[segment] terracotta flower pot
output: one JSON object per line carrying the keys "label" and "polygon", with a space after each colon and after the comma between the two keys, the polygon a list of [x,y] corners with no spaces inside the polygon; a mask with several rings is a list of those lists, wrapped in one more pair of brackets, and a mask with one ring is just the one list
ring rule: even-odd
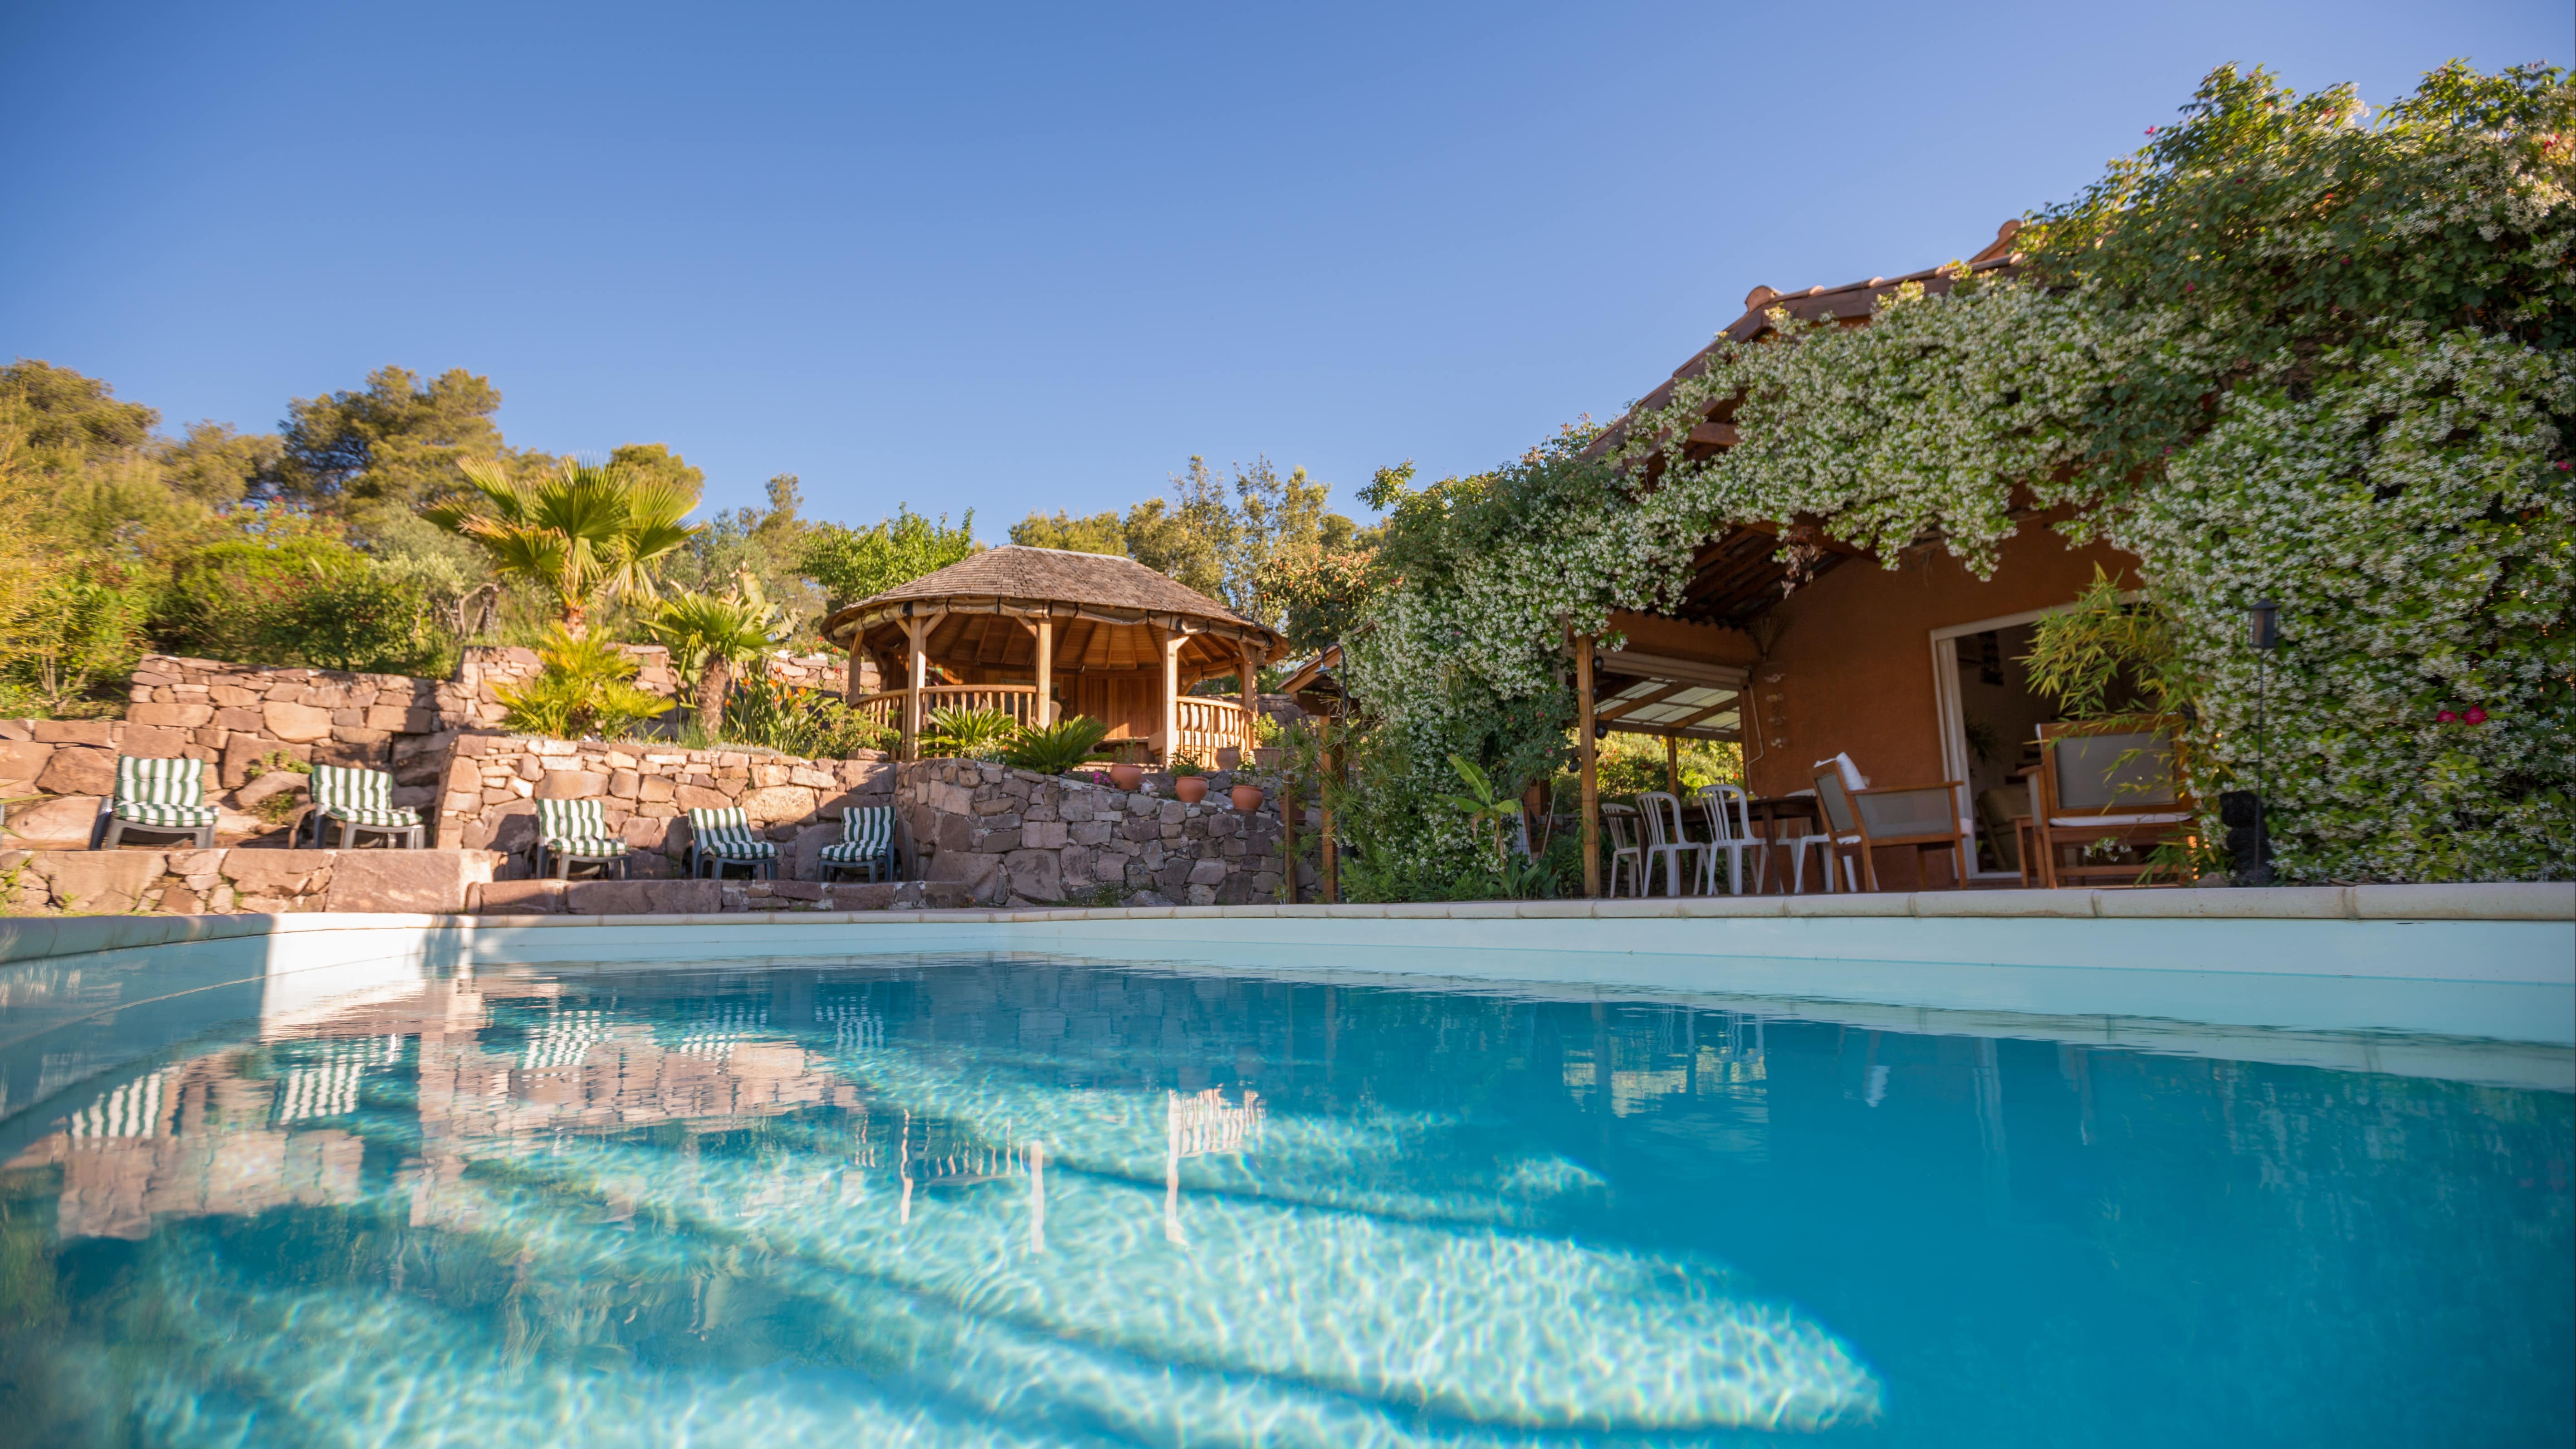
{"label": "terracotta flower pot", "polygon": [[1141,785],[1144,771],[1137,763],[1121,761],[1110,764],[1108,772],[1111,783],[1120,790],[1133,791]]}
{"label": "terracotta flower pot", "polygon": [[1181,776],[1174,779],[1174,794],[1182,803],[1196,803],[1205,799],[1210,784],[1204,776]]}
{"label": "terracotta flower pot", "polygon": [[1251,812],[1259,809],[1266,797],[1261,787],[1250,785],[1237,785],[1231,789],[1232,804],[1238,811]]}

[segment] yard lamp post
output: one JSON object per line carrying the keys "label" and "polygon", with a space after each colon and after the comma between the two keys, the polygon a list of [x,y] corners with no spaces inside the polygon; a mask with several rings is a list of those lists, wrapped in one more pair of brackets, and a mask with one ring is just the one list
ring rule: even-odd
{"label": "yard lamp post", "polygon": [[2252,863],[2241,873],[2250,885],[2268,885],[2272,882],[2266,814],[2267,781],[2266,776],[2266,709],[2268,657],[2278,646],[2278,603],[2267,598],[2254,601],[2248,611],[2248,642],[2256,653],[2258,670],[2256,780],[2252,812]]}

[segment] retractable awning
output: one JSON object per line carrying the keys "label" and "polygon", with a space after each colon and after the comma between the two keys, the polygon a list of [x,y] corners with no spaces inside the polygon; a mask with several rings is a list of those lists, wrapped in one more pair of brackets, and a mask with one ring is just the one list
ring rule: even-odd
{"label": "retractable awning", "polygon": [[1740,738],[1741,697],[1750,677],[1747,670],[1737,667],[1627,650],[1596,650],[1593,657],[1595,727],[1608,732],[1711,741],[1734,741]]}

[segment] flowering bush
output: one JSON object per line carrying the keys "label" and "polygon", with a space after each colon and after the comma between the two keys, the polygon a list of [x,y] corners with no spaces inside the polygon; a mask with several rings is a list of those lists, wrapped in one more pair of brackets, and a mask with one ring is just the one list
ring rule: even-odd
{"label": "flowering bush", "polygon": [[[1733,522],[1799,520],[1887,558],[1936,543],[1983,575],[2033,504],[2058,509],[2071,538],[2102,538],[2132,553],[2190,678],[2188,761],[2204,801],[2252,775],[2255,658],[2243,642],[2245,605],[2266,594],[2282,603],[2282,647],[2271,662],[2268,779],[2279,876],[2292,881],[2564,877],[2576,855],[2576,644],[2576,505],[2564,440],[2576,407],[2576,96],[2560,72],[2530,67],[2485,77],[2454,65],[2375,119],[2343,88],[2298,98],[2260,73],[2213,73],[2178,125],[2022,234],[2013,276],[1953,274],[1947,292],[1899,288],[1864,328],[1775,317],[1773,338],[1718,347],[1663,407],[1632,416],[1605,465],[1583,457],[1578,429],[1496,473],[1392,493],[1378,589],[1346,644],[1352,691],[1397,737],[1402,781],[1456,749],[1492,770],[1505,752],[1534,763],[1571,718],[1560,676],[1566,634],[1600,632],[1613,608],[1652,609],[1676,599],[1696,547]],[[1418,819],[1400,847],[1426,863],[1464,859],[1470,844]],[[1734,422],[1742,442],[1712,457],[1690,458],[1683,440],[1710,416]]]}

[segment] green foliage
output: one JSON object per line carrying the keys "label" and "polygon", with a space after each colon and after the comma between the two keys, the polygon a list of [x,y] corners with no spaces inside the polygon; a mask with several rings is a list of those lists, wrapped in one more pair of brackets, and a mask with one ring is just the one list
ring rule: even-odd
{"label": "green foliage", "polygon": [[542,672],[524,685],[499,691],[499,700],[505,707],[504,723],[512,729],[558,739],[623,738],[670,707],[670,701],[631,684],[639,665],[610,642],[597,636],[575,635],[559,627],[539,650]]}
{"label": "green foliage", "polygon": [[801,485],[795,474],[778,474],[766,483],[767,508],[745,507],[714,512],[701,533],[663,561],[662,570],[666,583],[709,593],[750,579],[781,612],[782,644],[804,652],[821,646],[814,629],[824,613],[822,592],[801,574],[810,539],[819,526],[801,517]]}
{"label": "green foliage", "polygon": [[1452,769],[1467,788],[1467,794],[1449,793],[1437,797],[1441,804],[1464,815],[1471,828],[1482,828],[1490,831],[1494,867],[1498,875],[1504,873],[1508,861],[1503,832],[1503,821],[1520,810],[1517,796],[1498,796],[1489,777],[1482,768],[1453,752],[1447,758]]}
{"label": "green foliage", "polygon": [[[405,368],[387,366],[368,375],[365,387],[291,401],[268,490],[285,502],[348,519],[367,534],[389,517],[405,517],[454,489],[457,467],[469,458],[511,457],[492,418],[503,400],[489,380],[455,368],[425,383]],[[541,470],[550,460],[532,454],[518,460],[532,471]]]}
{"label": "green foliage", "polygon": [[923,744],[925,757],[935,756],[987,760],[1001,759],[1021,734],[1021,726],[1007,711],[996,708],[982,709],[944,707],[930,710]]}
{"label": "green foliage", "polygon": [[846,701],[819,691],[790,687],[757,672],[734,683],[722,713],[723,741],[760,746],[807,759],[849,758],[864,750],[883,750],[893,742],[894,732],[848,707]]}
{"label": "green foliage", "polygon": [[1125,527],[1116,511],[1106,511],[1079,519],[1061,511],[1051,516],[1033,512],[1009,530],[1010,541],[1018,545],[1114,556],[1128,555]]}
{"label": "green foliage", "polygon": [[1166,772],[1176,778],[1199,777],[1208,773],[1207,767],[1195,758],[1185,753],[1175,753],[1166,766]]}
{"label": "green foliage", "polygon": [[907,505],[899,505],[897,515],[864,529],[828,524],[816,526],[807,539],[801,570],[825,589],[827,612],[845,607],[963,560],[975,551],[971,509],[957,527],[949,528],[945,513],[935,521],[911,511]]}
{"label": "green foliage", "polygon": [[652,637],[669,648],[674,666],[683,676],[697,678],[696,715],[712,729],[720,729],[726,693],[735,667],[760,661],[782,633],[776,609],[764,598],[757,579],[745,574],[735,588],[720,596],[685,590],[664,600],[644,625]]}
{"label": "green foliage", "polygon": [[500,571],[542,586],[557,595],[566,628],[580,633],[595,602],[624,595],[657,596],[652,567],[701,530],[682,521],[696,503],[696,492],[678,477],[644,471],[620,462],[595,465],[568,460],[530,479],[521,479],[498,460],[467,458],[455,465],[468,487],[467,493],[421,510],[423,518],[480,543]]}
{"label": "green foliage", "polygon": [[1223,479],[1202,457],[1193,456],[1184,472],[1171,476],[1169,496],[1143,500],[1120,515],[1109,511],[1086,517],[1031,514],[1010,530],[1013,543],[1131,557],[1246,616],[1278,627],[1296,609],[1308,637],[1324,637],[1349,615],[1332,590],[1348,585],[1352,571],[1364,569],[1368,541],[1351,520],[1329,509],[1330,488],[1296,467],[1283,477],[1265,457]]}
{"label": "green foliage", "polygon": [[1022,730],[1005,753],[1005,761],[1011,765],[1043,774],[1061,775],[1095,759],[1105,758],[1099,748],[1109,729],[1105,722],[1077,714],[1048,727]]}
{"label": "green foliage", "polygon": [[0,681],[44,714],[59,716],[89,712],[82,704],[103,688],[121,683],[143,651],[149,601],[143,594],[86,576],[78,569],[53,567],[32,578],[22,574],[8,595],[0,595],[10,606],[0,614]]}
{"label": "green foliage", "polygon": [[2070,609],[2044,617],[2035,624],[2032,653],[2024,659],[2031,688],[2058,701],[2070,720],[2130,719],[2143,723],[2181,720],[2191,713],[2203,680],[2189,669],[2177,640],[2171,614],[2149,602],[2124,600],[2116,582],[2097,566],[2093,580]]}
{"label": "green foliage", "polygon": [[153,636],[173,652],[245,663],[411,674],[424,672],[440,651],[425,597],[418,587],[336,540],[310,532],[273,537],[234,537],[182,556],[152,620]]}

